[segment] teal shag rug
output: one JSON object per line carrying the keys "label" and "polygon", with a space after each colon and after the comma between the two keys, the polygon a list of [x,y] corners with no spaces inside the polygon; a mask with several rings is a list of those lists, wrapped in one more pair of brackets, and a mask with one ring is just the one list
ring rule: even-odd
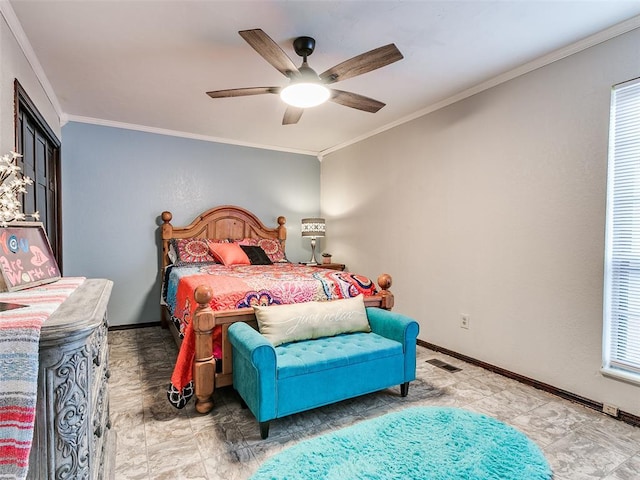
{"label": "teal shag rug", "polygon": [[311,480],[354,480],[358,479],[375,480],[411,479],[434,480],[550,480],[553,472],[540,449],[521,432],[491,417],[461,409],[434,407],[416,407],[388,414],[305,441],[284,450],[265,462],[250,479],[255,480]]}

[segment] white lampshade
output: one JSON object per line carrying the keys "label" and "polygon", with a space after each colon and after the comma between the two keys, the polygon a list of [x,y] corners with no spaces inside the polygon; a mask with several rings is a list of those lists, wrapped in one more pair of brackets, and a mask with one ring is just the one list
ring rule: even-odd
{"label": "white lampshade", "polygon": [[324,237],[326,229],[325,228],[325,218],[305,218],[301,220],[301,231],[303,237]]}
{"label": "white lampshade", "polygon": [[308,108],[320,105],[329,99],[330,95],[329,89],[320,83],[308,82],[301,82],[297,83],[293,83],[282,89],[280,96],[283,101],[289,105],[300,108]]}

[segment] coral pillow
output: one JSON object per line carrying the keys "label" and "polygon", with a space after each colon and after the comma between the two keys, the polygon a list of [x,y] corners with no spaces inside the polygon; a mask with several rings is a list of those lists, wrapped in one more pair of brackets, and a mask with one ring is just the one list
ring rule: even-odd
{"label": "coral pillow", "polygon": [[226,266],[229,265],[250,265],[251,263],[246,253],[242,250],[238,244],[234,243],[209,243],[209,249],[214,258],[219,262]]}

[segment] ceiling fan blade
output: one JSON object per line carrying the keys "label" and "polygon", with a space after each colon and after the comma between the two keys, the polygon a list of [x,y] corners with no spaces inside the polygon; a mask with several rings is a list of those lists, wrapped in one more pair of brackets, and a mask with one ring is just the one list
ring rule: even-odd
{"label": "ceiling fan blade", "polygon": [[299,121],[304,111],[304,109],[292,106],[288,106],[284,114],[282,125],[286,125],[295,124]]}
{"label": "ceiling fan blade", "polygon": [[330,84],[360,75],[388,65],[404,58],[394,43],[374,49],[345,61],[331,68],[319,75],[319,76],[325,83]]}
{"label": "ceiling fan blade", "polygon": [[244,88],[230,89],[207,92],[207,94],[212,98],[223,98],[254,95],[265,94],[270,93],[277,94],[281,91],[281,87],[250,87],[248,88]]}
{"label": "ceiling fan blade", "polygon": [[261,29],[253,29],[251,30],[238,31],[242,38],[268,62],[284,75],[288,77],[293,73],[298,73],[298,69],[282,49]]}
{"label": "ceiling fan blade", "polygon": [[374,99],[350,92],[332,89],[332,95],[330,100],[341,105],[368,112],[375,113],[385,106],[385,103],[383,103]]}

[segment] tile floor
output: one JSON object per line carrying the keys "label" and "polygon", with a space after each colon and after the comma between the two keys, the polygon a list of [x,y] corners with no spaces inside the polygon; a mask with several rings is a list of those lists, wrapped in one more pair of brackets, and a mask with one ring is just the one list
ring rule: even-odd
{"label": "tile floor", "polygon": [[[298,441],[395,410],[418,405],[441,405],[461,407],[490,415],[511,425],[525,433],[542,448],[553,469],[555,480],[584,479],[628,480],[640,478],[640,429],[621,422],[594,411],[441,354],[418,347],[417,380],[411,384],[408,398],[400,397],[398,387],[273,421],[268,440],[261,440],[257,423],[248,410],[241,409],[239,400],[231,388],[218,389],[214,396],[216,407],[209,415],[195,413],[193,399],[184,410],[176,410],[168,402],[165,394],[177,350],[169,332],[158,327],[135,329],[109,332],[111,376],[110,383],[111,417],[117,436],[116,476],[117,480],[134,479],[193,479],[224,480],[247,479],[265,459]],[[440,359],[463,369],[452,374],[425,361],[434,358]]]}

